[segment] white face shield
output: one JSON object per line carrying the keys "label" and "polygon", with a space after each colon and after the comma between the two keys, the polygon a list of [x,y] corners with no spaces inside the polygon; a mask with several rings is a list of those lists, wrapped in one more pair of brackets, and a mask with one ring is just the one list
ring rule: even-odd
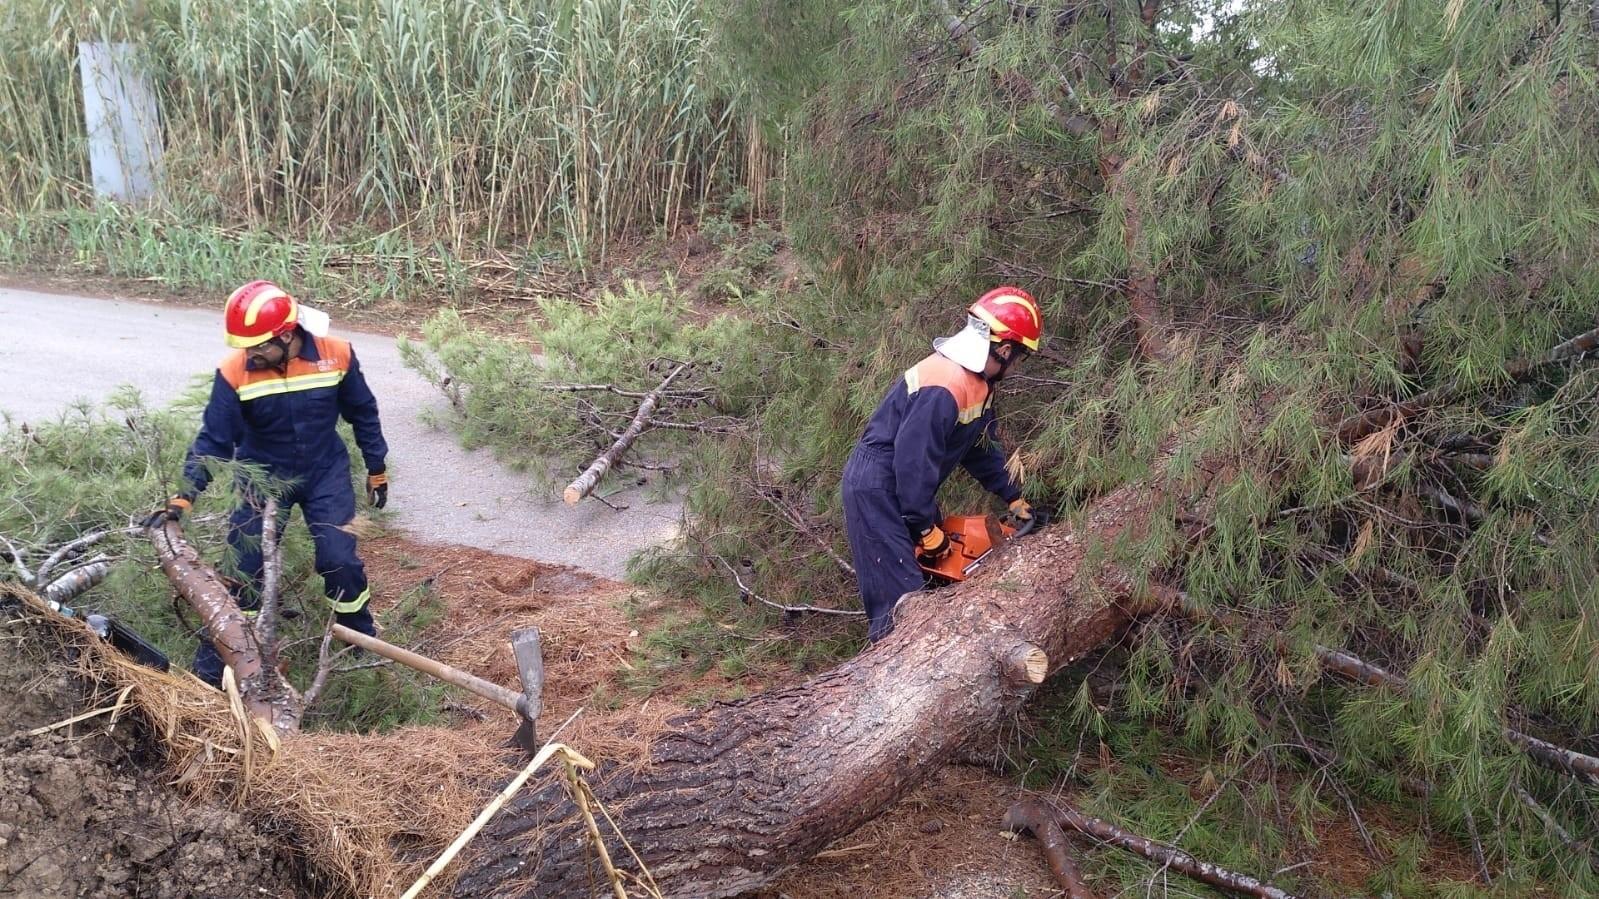
{"label": "white face shield", "polygon": [[952,337],[934,339],[933,350],[975,374],[982,374],[988,362],[991,344],[990,327],[984,320],[969,315],[966,327]]}
{"label": "white face shield", "polygon": [[315,337],[325,337],[329,334],[330,320],[329,315],[322,311],[299,303],[296,323],[307,332]]}

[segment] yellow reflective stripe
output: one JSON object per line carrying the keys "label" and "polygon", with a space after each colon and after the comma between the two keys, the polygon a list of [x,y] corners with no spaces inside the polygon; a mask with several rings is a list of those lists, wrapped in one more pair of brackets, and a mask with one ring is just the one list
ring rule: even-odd
{"label": "yellow reflective stripe", "polygon": [[[254,325],[263,306],[272,299],[288,298],[287,294],[280,289],[269,289],[264,290],[253,298],[246,310],[244,323],[247,327]],[[296,317],[292,309],[287,321],[293,322]]]}
{"label": "yellow reflective stripe", "polygon": [[[1020,342],[1031,351],[1037,351],[1039,343],[1036,339],[1026,338],[1015,336],[1009,327],[986,309],[976,308],[971,312],[990,326],[991,342],[998,342],[1005,340],[1016,340]],[[1037,312],[1031,305],[1020,299],[1011,297],[999,298],[1024,307],[1028,310],[1031,317],[1037,322]]]}
{"label": "yellow reflective stripe", "polygon": [[353,600],[341,602],[329,597],[328,600],[335,614],[346,614],[358,612],[365,607],[370,598],[370,587]]}
{"label": "yellow reflective stripe", "polygon": [[274,378],[248,383],[238,388],[238,396],[241,401],[249,401],[263,396],[338,386],[345,375],[345,371],[331,371],[283,378]]}
{"label": "yellow reflective stripe", "polygon": [[907,387],[908,395],[913,395],[918,392],[920,386],[919,381],[919,373],[915,367],[906,371],[904,377]]}
{"label": "yellow reflective stripe", "polygon": [[985,410],[986,402],[964,409],[958,410],[958,423],[963,425],[971,423],[981,417]]}

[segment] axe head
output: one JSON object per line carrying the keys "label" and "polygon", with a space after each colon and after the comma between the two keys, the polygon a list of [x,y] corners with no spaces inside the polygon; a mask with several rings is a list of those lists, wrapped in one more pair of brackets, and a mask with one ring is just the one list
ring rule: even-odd
{"label": "axe head", "polygon": [[544,676],[539,630],[535,627],[528,627],[512,632],[511,645],[517,665],[522,691],[516,710],[520,719],[518,728],[505,745],[509,748],[521,748],[530,758],[539,747],[536,729],[536,719],[542,708],[542,692]]}

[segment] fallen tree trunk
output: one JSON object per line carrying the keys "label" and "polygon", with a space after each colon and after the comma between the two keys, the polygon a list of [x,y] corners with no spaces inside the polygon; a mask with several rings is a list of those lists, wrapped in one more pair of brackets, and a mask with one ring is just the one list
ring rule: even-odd
{"label": "fallen tree trunk", "polygon": [[[912,595],[902,600],[896,630],[862,654],[809,681],[675,719],[671,730],[656,737],[642,771],[610,765],[599,771],[593,787],[667,896],[722,897],[757,889],[885,810],[944,764],[972,739],[991,732],[1029,696],[1042,669],[1057,670],[1108,641],[1131,617],[1132,579],[1089,561],[1090,547],[1144,528],[1163,498],[1146,484],[1135,484],[1111,493],[1096,505],[1078,532],[1052,527],[1005,552],[978,577],[951,588]],[[487,832],[456,888],[457,896],[590,896],[605,877],[590,878],[587,839],[558,783],[522,798]],[[613,858],[630,858],[614,833],[607,834]]]}
{"label": "fallen tree trunk", "polygon": [[232,668],[244,705],[252,716],[265,722],[281,733],[297,730],[304,709],[301,697],[276,668],[266,665],[253,626],[240,609],[217,572],[200,558],[198,551],[185,539],[180,524],[168,519],[162,526],[151,529],[149,533],[163,571],[185,601],[201,618],[207,635],[226,665]]}

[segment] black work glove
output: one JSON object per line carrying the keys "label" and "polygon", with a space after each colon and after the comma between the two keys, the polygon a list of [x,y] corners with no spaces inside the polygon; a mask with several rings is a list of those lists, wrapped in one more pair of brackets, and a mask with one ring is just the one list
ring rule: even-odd
{"label": "black work glove", "polygon": [[184,513],[192,507],[194,497],[190,494],[180,494],[171,498],[162,509],[156,511],[147,516],[141,523],[144,528],[149,529],[160,527],[167,521],[180,521]]}
{"label": "black work glove", "polygon": [[369,504],[375,508],[382,509],[386,506],[388,494],[388,481],[386,472],[370,473],[367,478],[367,496]]}

